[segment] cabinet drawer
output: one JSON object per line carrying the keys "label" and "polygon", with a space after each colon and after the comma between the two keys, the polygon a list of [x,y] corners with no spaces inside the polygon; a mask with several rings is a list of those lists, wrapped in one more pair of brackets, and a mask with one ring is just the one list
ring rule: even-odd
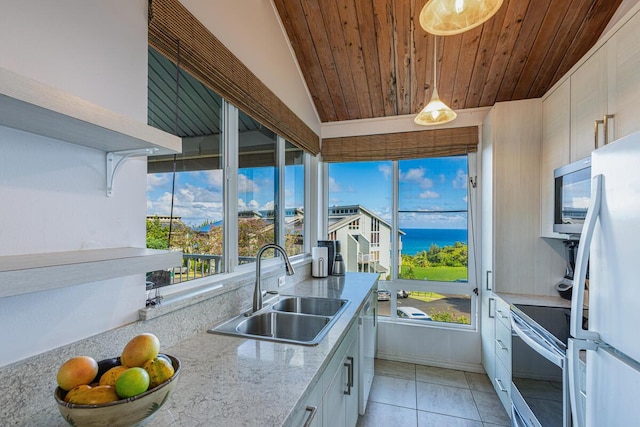
{"label": "cabinet drawer", "polygon": [[[496,298],[496,302],[495,315],[496,319],[504,325],[511,329],[510,313],[510,309],[509,304],[500,298]],[[498,325],[498,323],[495,324]]]}
{"label": "cabinet drawer", "polygon": [[511,326],[509,325],[508,327],[501,322],[496,322],[495,325],[496,330],[495,337],[495,349],[496,357],[502,362],[509,372],[511,372],[512,355],[511,334]]}
{"label": "cabinet drawer", "polygon": [[493,380],[494,387],[499,398],[507,413],[511,413],[511,398],[510,394],[511,388],[511,373],[499,359],[497,359],[495,365],[495,377]]}

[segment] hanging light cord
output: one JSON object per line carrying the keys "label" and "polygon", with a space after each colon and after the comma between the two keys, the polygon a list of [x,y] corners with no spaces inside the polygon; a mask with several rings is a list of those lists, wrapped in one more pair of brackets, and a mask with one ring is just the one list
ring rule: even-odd
{"label": "hanging light cord", "polygon": [[434,70],[434,85],[432,91],[432,95],[434,90],[437,90],[437,58],[436,49],[437,43],[436,36],[434,36],[434,66],[433,64]]}

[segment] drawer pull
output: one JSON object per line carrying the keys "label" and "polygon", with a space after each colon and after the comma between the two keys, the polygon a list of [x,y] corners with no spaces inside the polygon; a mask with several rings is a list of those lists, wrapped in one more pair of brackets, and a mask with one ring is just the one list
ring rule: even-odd
{"label": "drawer pull", "polygon": [[351,395],[351,388],[354,387],[354,358],[350,356],[346,358],[349,361],[344,363],[344,366],[347,367],[348,373],[347,390],[343,391],[345,395]]}
{"label": "drawer pull", "polygon": [[498,314],[500,318],[504,319],[508,319],[509,317],[509,316],[504,314],[501,310],[496,309],[496,311]]}
{"label": "drawer pull", "polygon": [[304,427],[309,427],[315,416],[318,408],[315,406],[310,405],[306,407],[305,411],[310,412],[303,426]]}
{"label": "drawer pull", "polygon": [[497,339],[496,342],[502,351],[503,350],[508,350],[508,347],[504,345],[504,344],[501,340]]}
{"label": "drawer pull", "polygon": [[507,392],[507,389],[505,388],[504,387],[501,380],[497,378],[495,378],[495,381],[497,385],[499,390],[502,392]]}

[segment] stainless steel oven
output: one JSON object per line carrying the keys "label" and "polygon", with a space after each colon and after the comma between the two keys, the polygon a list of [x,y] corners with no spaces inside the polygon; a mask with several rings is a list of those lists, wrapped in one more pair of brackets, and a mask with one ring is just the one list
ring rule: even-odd
{"label": "stainless steel oven", "polygon": [[512,421],[515,426],[571,427],[570,404],[568,394],[568,373],[565,369],[567,341],[569,333],[570,308],[522,305],[511,305],[512,339]]}

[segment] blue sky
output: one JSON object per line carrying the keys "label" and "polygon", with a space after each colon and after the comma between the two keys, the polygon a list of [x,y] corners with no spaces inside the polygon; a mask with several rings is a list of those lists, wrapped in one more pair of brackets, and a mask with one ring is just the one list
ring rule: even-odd
{"label": "blue sky", "polygon": [[[441,211],[466,209],[467,191],[467,160],[465,156],[400,161],[400,182],[399,197],[400,209],[432,213],[401,213],[400,218],[400,228],[466,228],[466,214],[437,212]],[[329,164],[329,202],[330,206],[360,204],[386,220],[391,221],[391,162],[371,162],[335,163]],[[223,220],[222,170],[177,173],[174,206],[174,216],[180,216],[185,223],[196,226],[208,220],[214,222]],[[238,178],[238,210],[272,209],[274,198],[274,178],[275,168],[271,167],[241,169]],[[147,214],[170,215],[172,173],[148,174],[147,185]],[[303,207],[303,166],[287,166],[285,174],[285,207]]]}
{"label": "blue sky", "polygon": [[[400,211],[418,211],[422,213],[401,213],[400,228],[466,228],[466,214],[437,212],[440,211],[467,210],[467,158],[463,156],[455,157],[424,159],[400,161],[399,206]],[[375,162],[333,163],[329,165],[329,202],[330,206],[341,205],[360,204],[386,220],[391,220],[391,161]],[[432,212],[427,214],[421,212]]]}
{"label": "blue sky", "polygon": [[[186,224],[197,226],[208,220],[214,222],[223,220],[223,194],[222,189],[223,175],[221,170],[181,172],[176,174],[174,206],[174,216],[179,216]],[[274,202],[275,167],[263,167],[241,169],[238,175],[238,210],[253,210],[272,209]],[[147,178],[147,215],[169,215],[171,206],[172,173],[162,173],[160,174],[149,174]],[[285,173],[285,207],[304,207],[303,166],[286,166]]]}

